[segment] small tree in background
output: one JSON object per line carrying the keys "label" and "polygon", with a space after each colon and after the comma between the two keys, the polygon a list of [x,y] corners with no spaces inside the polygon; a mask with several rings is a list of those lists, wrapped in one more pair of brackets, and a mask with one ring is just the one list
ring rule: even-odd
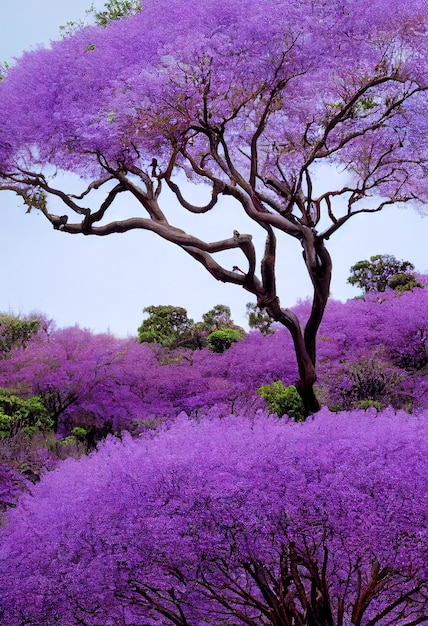
{"label": "small tree in background", "polygon": [[231,328],[225,328],[214,331],[207,336],[207,344],[209,348],[214,352],[218,353],[222,353],[226,350],[230,348],[232,344],[236,342],[243,338],[243,333],[238,330]]}
{"label": "small tree in background", "polygon": [[9,352],[15,347],[20,346],[24,347],[29,341],[39,330],[41,323],[40,319],[21,318],[10,314],[0,313],[0,355]]}
{"label": "small tree in background", "polygon": [[356,285],[366,293],[371,291],[380,292],[384,292],[389,287],[395,290],[400,291],[411,289],[415,287],[423,287],[423,285],[417,281],[415,275],[408,271],[416,269],[410,261],[399,261],[392,255],[376,255],[367,260],[359,261],[350,268],[351,274],[347,281],[352,285]]}
{"label": "small tree in background", "polygon": [[[149,315],[139,328],[138,333],[140,343],[156,343],[172,350],[180,347],[196,349],[208,346],[212,349],[214,345],[220,346],[220,337],[224,338],[224,350],[228,341],[230,346],[233,341],[237,341],[245,335],[245,330],[233,323],[229,306],[218,304],[202,316],[202,321],[196,323],[187,316],[187,309],[180,307],[159,305],[146,307],[143,311]],[[211,344],[207,339],[212,334],[214,339]],[[215,349],[214,351],[224,351]],[[224,335],[223,331],[227,331]],[[230,341],[226,338],[230,337]]]}
{"label": "small tree in background", "polygon": [[229,307],[225,305],[218,304],[214,306],[211,310],[206,313],[202,314],[202,324],[204,329],[211,332],[225,328],[234,328],[234,323],[231,317],[231,311]]}
{"label": "small tree in background", "polygon": [[190,339],[194,322],[188,317],[186,308],[169,305],[151,305],[143,309],[143,312],[149,314],[138,329],[138,335],[140,343],[157,343],[165,347],[174,347],[187,340]]}
{"label": "small tree in background", "polygon": [[245,332],[243,328],[235,324],[231,317],[230,307],[220,304],[215,306],[202,316],[202,321],[196,324],[194,328],[195,335],[199,338],[199,347],[205,345],[215,352],[222,352],[230,347],[232,343],[240,340],[245,336]]}

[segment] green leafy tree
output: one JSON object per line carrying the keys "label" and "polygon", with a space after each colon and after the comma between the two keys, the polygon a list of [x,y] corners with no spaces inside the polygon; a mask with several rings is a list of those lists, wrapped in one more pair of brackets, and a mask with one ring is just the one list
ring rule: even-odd
{"label": "green leafy tree", "polygon": [[234,323],[231,317],[231,311],[229,307],[221,304],[217,304],[208,312],[203,314],[201,326],[205,329],[211,331],[217,330],[225,328],[234,328]]}
{"label": "green leafy tree", "polygon": [[10,352],[14,347],[26,345],[33,335],[37,333],[40,327],[40,320],[36,319],[21,319],[20,317],[4,313],[0,313],[0,354]]}
{"label": "green leafy tree", "polygon": [[408,272],[414,269],[414,265],[408,261],[399,261],[392,255],[376,255],[367,260],[359,261],[350,268],[351,274],[348,279],[348,283],[358,286],[366,293],[371,291],[384,292],[387,287],[401,290],[410,289],[409,285],[418,286],[423,286],[416,281],[414,274]]}
{"label": "green leafy tree", "polygon": [[187,311],[185,308],[168,305],[152,305],[143,309],[143,312],[149,314],[138,329],[138,335],[140,343],[157,343],[165,347],[171,348],[177,346],[180,342],[190,339],[193,325],[193,320],[188,318]]}

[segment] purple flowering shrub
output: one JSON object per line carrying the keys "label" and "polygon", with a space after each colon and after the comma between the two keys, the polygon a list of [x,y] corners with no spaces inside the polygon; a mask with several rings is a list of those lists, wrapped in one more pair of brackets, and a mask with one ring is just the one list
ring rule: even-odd
{"label": "purple flowering shrub", "polygon": [[250,417],[208,418],[197,423],[183,415],[170,427],[137,439],[109,437],[91,456],[66,460],[21,498],[18,508],[9,512],[9,524],[2,534],[0,589],[2,622],[9,626],[53,624],[98,626],[162,625],[195,626],[283,624],[331,626],[341,624],[409,626],[427,621],[427,458],[426,415],[410,415],[390,409],[378,414],[367,410],[333,414],[325,409],[302,424],[257,413]]}
{"label": "purple flowering shrub", "polygon": [[[343,303],[330,301],[320,330],[318,354],[319,358],[319,382],[327,391],[327,404],[332,407],[350,408],[353,402],[366,399],[380,402],[383,407],[388,405],[414,410],[421,407],[428,408],[428,386],[426,379],[428,360],[428,291],[426,287],[398,293],[391,289],[381,294],[366,294],[365,299],[357,298]],[[417,277],[422,284],[427,285],[427,275]]]}

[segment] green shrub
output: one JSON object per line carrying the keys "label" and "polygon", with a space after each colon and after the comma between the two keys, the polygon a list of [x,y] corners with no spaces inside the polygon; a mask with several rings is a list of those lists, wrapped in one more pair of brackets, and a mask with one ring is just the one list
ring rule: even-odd
{"label": "green shrub", "polygon": [[277,381],[269,385],[264,385],[257,389],[258,394],[262,396],[266,403],[270,413],[275,413],[280,417],[287,415],[292,418],[297,422],[305,421],[306,416],[305,409],[301,398],[295,386],[293,385],[286,387],[281,381]]}
{"label": "green shrub", "polygon": [[48,411],[42,403],[40,397],[35,396],[25,400],[4,389],[0,389],[0,440],[14,436],[20,431],[29,436],[41,431],[49,431],[53,429],[53,421],[50,417]]}
{"label": "green shrub", "polygon": [[422,283],[418,282],[413,274],[409,273],[399,273],[391,277],[388,283],[389,287],[398,292],[408,291],[417,288],[423,288],[424,286]]}
{"label": "green shrub", "polygon": [[232,343],[236,342],[243,338],[243,332],[238,330],[229,328],[217,330],[208,335],[207,340],[207,344],[210,350],[217,353],[222,353],[231,347]]}
{"label": "green shrub", "polygon": [[89,432],[87,428],[83,427],[74,427],[72,430],[71,435],[75,437],[78,440],[85,440]]}
{"label": "green shrub", "polygon": [[185,308],[168,305],[151,305],[142,310],[149,315],[142,323],[138,330],[139,343],[157,343],[168,348],[172,348],[191,336],[191,331],[193,324],[193,320],[188,318],[187,311]]}

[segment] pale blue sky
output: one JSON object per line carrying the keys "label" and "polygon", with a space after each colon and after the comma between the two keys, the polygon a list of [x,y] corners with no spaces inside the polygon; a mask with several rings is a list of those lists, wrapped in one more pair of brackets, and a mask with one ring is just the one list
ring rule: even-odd
{"label": "pale blue sky", "polygon": [[[170,304],[186,307],[190,316],[197,320],[213,306],[220,303],[230,306],[235,323],[245,325],[245,304],[254,298],[239,287],[219,283],[209,276],[204,269],[184,253],[149,233],[137,232],[97,239],[71,236],[52,230],[43,217],[34,213],[27,215],[20,202],[11,194],[1,193],[0,198],[0,311],[26,314],[35,311],[42,312],[61,326],[78,324],[97,332],[110,331],[121,336],[134,335],[143,317],[141,309],[152,304]],[[332,287],[332,297],[343,300],[358,294],[357,290],[346,284],[350,265],[371,255],[388,253],[412,262],[420,272],[428,272],[428,218],[423,218],[411,209],[388,208],[383,213],[357,217],[335,235],[329,243],[334,265]],[[16,4],[2,0],[0,4],[0,62],[9,61],[24,50],[59,37],[59,24],[82,18],[92,0],[75,0],[71,3],[58,0],[21,0]],[[281,247],[278,289],[283,306],[289,306],[310,293],[310,285],[304,270],[299,245],[285,238]],[[235,227],[242,232],[253,232],[236,216],[234,207],[219,207],[205,228],[200,216],[196,231],[210,241],[229,236]],[[239,264],[241,260],[237,251],[237,257],[230,258],[230,265]],[[98,0],[95,4],[99,9],[104,3]]]}

